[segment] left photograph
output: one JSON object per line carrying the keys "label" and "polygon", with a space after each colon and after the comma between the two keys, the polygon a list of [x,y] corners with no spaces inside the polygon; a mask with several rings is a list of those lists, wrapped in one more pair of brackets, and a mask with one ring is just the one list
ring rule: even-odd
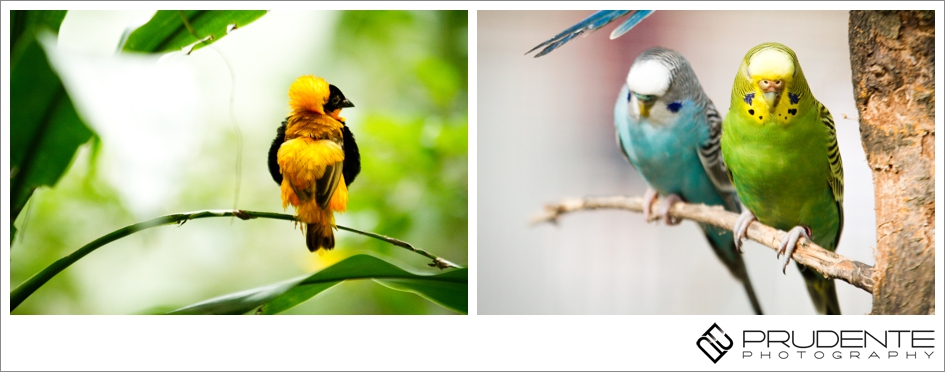
{"label": "left photograph", "polygon": [[11,11],[10,137],[10,314],[468,314],[468,11],[283,11],[249,10],[71,11]]}

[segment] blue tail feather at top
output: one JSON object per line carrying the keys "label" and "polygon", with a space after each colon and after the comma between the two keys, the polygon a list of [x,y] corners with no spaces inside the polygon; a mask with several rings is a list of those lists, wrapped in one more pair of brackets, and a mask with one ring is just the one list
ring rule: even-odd
{"label": "blue tail feather at top", "polygon": [[[587,32],[596,30],[631,12],[630,10],[602,10],[593,14],[587,18],[556,35],[552,38],[542,43],[525,53],[526,55],[540,48],[545,48],[533,57],[536,58],[547,54],[581,34]],[[616,29],[611,33],[610,38],[614,39],[624,34],[653,12],[652,10],[637,10],[625,21]]]}
{"label": "blue tail feather at top", "polygon": [[612,40],[617,38],[621,36],[627,32],[646,17],[653,13],[653,10],[640,10],[635,12],[623,23],[619,26],[611,33],[610,38]]}

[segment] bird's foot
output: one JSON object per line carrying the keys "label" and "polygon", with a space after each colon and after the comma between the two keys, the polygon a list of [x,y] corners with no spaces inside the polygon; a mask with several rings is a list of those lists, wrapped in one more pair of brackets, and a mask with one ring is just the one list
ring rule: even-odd
{"label": "bird's foot", "polygon": [[733,230],[734,232],[735,247],[739,253],[742,253],[741,249],[742,241],[745,237],[747,233],[748,227],[753,221],[757,221],[756,217],[751,211],[746,208],[745,207],[742,213],[741,213],[736,222]]}
{"label": "bird's foot", "polygon": [[672,206],[677,202],[683,201],[682,198],[676,194],[671,194],[666,197],[663,200],[660,207],[659,214],[666,225],[669,226],[677,225],[681,222],[679,219],[669,216],[669,211]]}
{"label": "bird's foot", "polygon": [[652,213],[652,205],[658,196],[658,194],[656,190],[650,187],[647,187],[643,199],[643,213],[645,221],[649,223]]}
{"label": "bird's foot", "polygon": [[[777,253],[777,257],[781,260],[783,264],[782,273],[785,273],[791,257],[796,248],[796,245],[801,236],[805,237],[809,240],[811,239],[810,235],[811,235],[809,227],[804,226],[796,226],[790,230],[780,244],[780,247]],[[785,256],[782,258],[782,254]]]}

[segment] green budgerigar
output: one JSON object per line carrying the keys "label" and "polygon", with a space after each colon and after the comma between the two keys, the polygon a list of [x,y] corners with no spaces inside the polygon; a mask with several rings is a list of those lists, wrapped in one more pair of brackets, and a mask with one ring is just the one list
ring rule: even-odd
{"label": "green budgerigar", "polygon": [[[837,248],[843,225],[843,174],[834,121],[825,106],[813,97],[794,51],[779,43],[765,43],[748,50],[737,73],[732,91],[730,109],[724,120],[721,143],[723,158],[740,199],[746,208],[735,225],[735,246],[739,247],[750,223],[755,220],[772,227],[788,232],[778,252],[786,269],[799,237],[804,236],[824,248],[833,251]],[[834,281],[813,270],[798,264],[816,309],[820,314],[840,314]]]}

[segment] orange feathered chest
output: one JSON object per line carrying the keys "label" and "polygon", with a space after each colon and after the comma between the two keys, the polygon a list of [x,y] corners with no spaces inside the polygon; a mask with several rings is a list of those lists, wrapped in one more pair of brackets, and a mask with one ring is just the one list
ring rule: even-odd
{"label": "orange feathered chest", "polygon": [[284,143],[279,147],[277,159],[283,178],[281,189],[284,209],[290,204],[296,207],[296,214],[301,222],[322,225],[330,228],[334,223],[333,212],[342,212],[346,210],[347,200],[347,191],[342,173],[344,157],[342,130],[342,123],[327,115],[310,112],[296,113],[288,118]]}

